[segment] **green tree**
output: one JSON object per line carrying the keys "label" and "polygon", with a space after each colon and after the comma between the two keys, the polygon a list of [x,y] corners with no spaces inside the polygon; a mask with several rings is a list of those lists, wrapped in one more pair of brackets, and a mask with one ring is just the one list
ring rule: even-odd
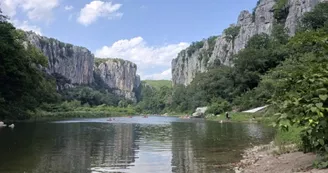
{"label": "green tree", "polygon": [[20,31],[15,29],[12,24],[3,19],[3,15],[1,15],[2,20],[0,22],[0,66],[0,114],[1,118],[22,119],[27,118],[30,116],[29,112],[33,111],[43,102],[55,101],[58,97],[55,87],[54,80],[50,77],[46,76],[37,66],[47,66],[47,58],[37,49],[29,44],[25,44],[25,48],[22,43],[25,39],[24,34]]}
{"label": "green tree", "polygon": [[238,26],[230,26],[230,27],[224,30],[225,36],[226,41],[230,43],[231,43],[232,50],[234,50],[235,42],[235,40],[238,35],[240,31],[240,28],[242,27]]}
{"label": "green tree", "polygon": [[304,16],[301,21],[301,27],[305,30],[316,30],[324,27],[327,26],[328,22],[328,4],[327,2],[323,2],[315,7],[313,11],[309,12],[304,14]]}

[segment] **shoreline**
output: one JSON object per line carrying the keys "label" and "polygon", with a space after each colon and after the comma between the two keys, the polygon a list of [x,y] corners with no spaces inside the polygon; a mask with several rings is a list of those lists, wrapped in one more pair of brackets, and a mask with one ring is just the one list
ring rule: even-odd
{"label": "shoreline", "polygon": [[[242,155],[243,159],[234,165],[233,166],[233,170],[237,173],[289,173],[293,172],[314,173],[324,173],[328,172],[328,169],[319,170],[312,167],[314,161],[316,157],[316,155],[312,153],[306,153],[300,152],[295,150],[289,153],[279,155],[275,154],[280,149],[271,142],[270,144],[255,146],[251,148],[246,149]],[[293,149],[294,145],[290,145],[286,147],[292,147]]]}

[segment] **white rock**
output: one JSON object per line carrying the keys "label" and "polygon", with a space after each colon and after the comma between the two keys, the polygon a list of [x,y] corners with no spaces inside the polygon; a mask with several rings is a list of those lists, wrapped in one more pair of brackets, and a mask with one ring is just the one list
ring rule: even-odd
{"label": "white rock", "polygon": [[136,102],[136,98],[135,91],[140,85],[140,79],[139,75],[136,74],[137,70],[137,65],[129,61],[118,59],[110,59],[104,63],[101,63],[97,68],[95,65],[95,71],[109,88],[113,89],[116,94],[125,97],[125,98]]}

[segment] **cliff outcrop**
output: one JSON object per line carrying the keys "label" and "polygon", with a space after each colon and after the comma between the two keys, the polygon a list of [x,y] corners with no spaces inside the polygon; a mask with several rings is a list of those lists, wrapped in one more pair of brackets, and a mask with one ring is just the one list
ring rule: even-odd
{"label": "cliff outcrop", "polygon": [[[236,53],[243,49],[250,38],[257,34],[265,33],[270,35],[274,25],[279,21],[278,17],[283,17],[283,25],[291,36],[295,34],[299,20],[304,13],[312,10],[317,3],[328,0],[260,0],[252,13],[248,11],[242,11],[239,16],[236,24],[232,25],[231,27],[239,28],[237,34],[232,40],[227,39],[225,32],[220,36],[202,40],[202,41],[193,43],[190,47],[180,52],[176,59],[172,59],[172,75],[173,85],[183,84],[184,85],[189,85],[197,73],[206,72],[210,67],[214,66],[223,65],[232,66],[233,64],[231,59],[231,55]],[[282,10],[281,14],[277,13],[277,10]],[[277,16],[277,14],[282,16]]]}

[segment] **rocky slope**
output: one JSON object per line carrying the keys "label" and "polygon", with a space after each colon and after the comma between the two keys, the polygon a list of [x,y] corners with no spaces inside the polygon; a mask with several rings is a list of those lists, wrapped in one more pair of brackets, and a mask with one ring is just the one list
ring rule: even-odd
{"label": "rocky slope", "polygon": [[36,34],[32,32],[26,32],[27,40],[33,45],[40,49],[48,59],[48,67],[44,69],[47,73],[52,75],[56,77],[58,89],[62,89],[64,88],[71,87],[74,85],[87,85],[93,83],[93,71],[94,57],[92,53],[87,49],[82,47],[74,46],[70,44],[64,43],[54,39],[41,36]]}
{"label": "rocky slope", "polygon": [[103,59],[103,62],[99,62],[101,63],[95,65],[95,75],[98,75],[103,82],[116,94],[120,96],[124,97],[135,102],[137,101],[136,98],[137,98],[136,94],[140,85],[140,77],[136,74],[137,68],[136,64],[132,63],[132,62],[119,59]]}
{"label": "rocky slope", "polygon": [[[136,93],[140,83],[140,77],[136,74],[137,66],[131,62],[117,59],[107,59],[101,63],[95,66],[95,57],[88,49],[61,42],[55,39],[38,35],[32,32],[26,32],[27,40],[33,45],[40,49],[48,59],[48,67],[43,67],[43,70],[50,75],[55,76],[57,83],[57,89],[60,90],[69,88],[80,85],[92,85],[96,82],[102,83],[104,88],[110,90],[117,95],[136,102]],[[99,81],[95,81],[96,78]]]}
{"label": "rocky slope", "polygon": [[[178,57],[172,61],[172,75],[173,85],[182,84],[188,86],[198,72],[205,72],[210,66],[225,65],[229,66],[233,65],[231,61],[231,54],[237,53],[239,51],[244,48],[248,40],[254,35],[262,33],[270,34],[272,30],[273,26],[276,21],[274,15],[275,9],[276,11],[278,1],[282,2],[285,0],[260,0],[253,14],[248,11],[242,11],[238,18],[237,24],[231,27],[239,27],[238,35],[231,41],[227,41],[225,33],[218,37],[212,37],[193,44],[185,50],[179,53]],[[290,35],[294,35],[295,33],[299,18],[306,12],[311,11],[315,5],[326,0],[286,0],[284,7],[288,14],[287,14],[283,24],[288,31]]]}

